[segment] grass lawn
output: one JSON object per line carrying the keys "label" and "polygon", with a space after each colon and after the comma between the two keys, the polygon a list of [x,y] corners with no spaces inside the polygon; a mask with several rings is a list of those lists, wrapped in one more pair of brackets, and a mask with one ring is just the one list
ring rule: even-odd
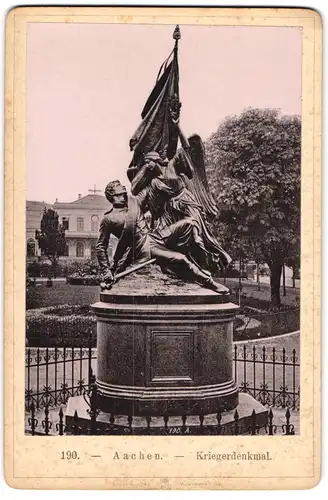
{"label": "grass lawn", "polygon": [[[99,300],[100,286],[91,286],[71,285],[61,281],[54,281],[51,288],[46,288],[46,282],[44,281],[29,289],[27,295],[27,301],[26,308],[31,309],[65,304],[74,305],[89,305]],[[261,290],[257,291],[257,286],[242,282],[242,292],[258,300],[268,302],[270,301],[270,287],[265,285],[261,285]],[[287,305],[299,306],[299,289],[288,288],[286,297],[281,297],[282,304]],[[227,279],[227,286],[234,288],[239,284],[235,281]],[[233,296],[233,300],[238,302],[238,298]],[[224,282],[221,278],[219,281]]]}
{"label": "grass lawn", "polygon": [[[234,325],[234,340],[245,340],[262,338],[291,332],[299,329],[299,309],[276,311],[266,311],[269,307],[270,291],[268,286],[259,291],[251,286],[243,286],[243,295],[241,302],[242,309],[237,315]],[[90,286],[72,285],[62,281],[54,281],[52,287],[48,288],[45,281],[28,289],[26,306],[28,310],[66,304],[71,305],[88,306],[99,301],[100,286]],[[44,323],[44,332],[45,338],[41,343],[39,335],[30,321],[27,331],[30,346],[38,346],[59,347],[72,345],[71,339],[73,335],[71,330],[74,326],[70,323],[66,324],[68,329],[66,333],[60,329],[61,334],[68,336],[67,343],[59,336],[61,340],[55,344],[48,327],[53,326],[54,320],[50,318],[50,323]],[[292,301],[298,298],[298,292],[292,289],[284,305],[292,305]],[[232,302],[239,303],[239,297],[233,294],[231,298]],[[75,321],[77,329],[81,329],[83,325]]]}
{"label": "grass lawn", "polygon": [[29,289],[27,293],[26,309],[32,309],[57,305],[69,304],[70,305],[89,305],[98,301],[99,301],[100,287],[98,286],[90,286],[70,285],[65,282],[60,282],[54,281],[52,287],[48,288],[46,286],[46,282],[38,284],[34,287]]}

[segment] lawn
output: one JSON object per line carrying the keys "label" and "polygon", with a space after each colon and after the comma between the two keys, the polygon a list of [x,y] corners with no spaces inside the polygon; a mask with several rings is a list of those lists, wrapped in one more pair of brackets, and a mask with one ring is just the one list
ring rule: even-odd
{"label": "lawn", "polygon": [[[268,287],[258,292],[254,287],[245,286],[241,298],[241,309],[236,318],[234,325],[234,340],[244,340],[257,339],[279,335],[293,331],[299,330],[299,308],[294,305],[291,309],[276,311],[269,311],[269,291]],[[61,326],[55,318],[36,318],[36,327],[32,320],[29,316],[27,320],[27,334],[29,346],[68,347],[74,345],[77,330],[80,341],[75,346],[88,345],[90,337],[89,331],[90,327],[89,323],[84,324],[81,318],[67,317],[67,324]],[[99,301],[100,286],[88,286],[72,285],[62,281],[53,281],[53,287],[48,288],[45,282],[39,283],[34,287],[29,288],[27,294],[27,309],[32,310],[34,309],[67,304],[71,306],[88,306]],[[289,304],[285,302],[284,306],[290,308],[293,300],[298,297],[292,289]],[[239,296],[233,294],[231,300],[238,304]],[[40,338],[40,328],[43,333]]]}
{"label": "lawn", "polygon": [[[53,287],[47,288],[45,281],[35,285],[28,290],[27,297],[27,303],[26,308],[31,309],[65,304],[74,305],[89,305],[99,300],[100,286],[91,286],[71,285],[61,281],[53,281]],[[261,289],[259,292],[256,286],[242,281],[242,293],[254,299],[259,303],[265,303],[269,305],[270,297],[270,287],[266,285],[261,285]],[[281,297],[283,305],[299,306],[299,289],[288,288],[286,297]],[[227,280],[227,285],[235,290],[239,282],[231,280]],[[232,300],[238,302],[238,293],[233,293]]]}
{"label": "lawn", "polygon": [[100,287],[98,286],[90,286],[70,285],[65,282],[59,281],[53,281],[53,287],[47,288],[46,286],[46,282],[36,284],[35,287],[29,289],[27,293],[26,305],[26,309],[32,309],[57,305],[67,304],[72,305],[89,305],[99,301]]}

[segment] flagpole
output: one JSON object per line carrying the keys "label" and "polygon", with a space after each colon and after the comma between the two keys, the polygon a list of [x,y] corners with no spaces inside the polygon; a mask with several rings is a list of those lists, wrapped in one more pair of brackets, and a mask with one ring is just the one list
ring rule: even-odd
{"label": "flagpole", "polygon": [[176,53],[178,49],[178,42],[181,37],[181,33],[180,30],[179,25],[176,25],[176,27],[173,33],[173,39],[175,39],[175,45],[174,49]]}

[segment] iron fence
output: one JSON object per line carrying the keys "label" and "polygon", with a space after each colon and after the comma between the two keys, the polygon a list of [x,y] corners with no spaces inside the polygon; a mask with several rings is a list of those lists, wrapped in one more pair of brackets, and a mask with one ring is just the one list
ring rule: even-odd
{"label": "iron fence", "polygon": [[26,365],[25,369],[26,373],[25,406],[26,411],[30,411],[32,403],[37,410],[46,407],[51,408],[66,404],[69,397],[83,394],[90,386],[92,378],[92,371],[95,367],[96,355],[96,350],[92,348],[91,344],[86,348],[79,347],[75,348],[26,348]]}
{"label": "iron fence", "polygon": [[[49,409],[66,405],[69,396],[83,395],[90,386],[92,379],[92,373],[96,373],[96,363],[97,353],[91,342],[88,348],[26,348],[26,375],[25,408],[29,413],[32,402],[36,411],[47,406]],[[288,356],[284,347],[280,352],[275,348],[257,347],[251,344],[243,345],[235,344],[233,351],[233,376],[238,386],[240,392],[248,393],[265,406],[270,406],[280,408],[290,408],[298,411],[300,403],[300,367],[295,348]]]}
{"label": "iron fence", "polygon": [[241,347],[235,343],[233,356],[234,372],[234,378],[238,386],[240,392],[248,393],[265,406],[279,407],[284,408],[288,407],[294,410],[299,410],[300,402],[300,366],[298,357],[296,355],[296,349],[293,349],[291,355],[286,356],[286,350],[284,347],[281,351],[277,351],[275,347],[269,349],[264,346],[257,350],[254,344],[251,348],[245,344]]}
{"label": "iron fence", "polygon": [[[240,418],[237,409],[234,413],[233,420],[227,424],[222,423],[222,413],[216,413],[216,423],[207,424],[204,415],[194,416],[184,415],[180,417],[171,417],[167,414],[160,417],[152,417],[148,414],[143,417],[125,416],[122,423],[122,416],[119,416],[120,424],[118,424],[116,415],[110,414],[107,422],[97,420],[100,412],[97,405],[97,388],[93,383],[89,394],[85,399],[88,404],[88,418],[80,418],[76,409],[73,418],[69,421],[65,418],[62,408],[51,413],[47,405],[41,412],[37,412],[33,401],[30,408],[31,412],[27,419],[26,434],[43,436],[56,435],[178,435],[268,435],[295,435],[295,427],[291,420],[291,414],[288,407],[284,415],[284,423],[277,424],[271,407],[268,412],[267,417],[263,422],[263,414],[260,419],[254,409],[249,416]],[[143,418],[143,424],[133,425],[136,419]],[[162,426],[154,425],[153,421],[163,420]]]}

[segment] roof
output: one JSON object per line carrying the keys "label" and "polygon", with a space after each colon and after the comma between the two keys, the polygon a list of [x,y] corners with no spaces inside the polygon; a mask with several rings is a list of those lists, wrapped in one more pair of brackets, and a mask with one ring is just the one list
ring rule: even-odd
{"label": "roof", "polygon": [[54,204],[54,208],[59,207],[62,205],[80,205],[89,206],[95,208],[104,208],[108,209],[109,203],[105,197],[105,196],[94,194],[90,194],[76,200],[72,202],[55,202]]}
{"label": "roof", "polygon": [[39,210],[43,211],[46,206],[46,208],[50,208],[53,207],[49,204],[43,201],[32,201],[26,200],[26,209],[33,211],[31,210],[39,211]]}

